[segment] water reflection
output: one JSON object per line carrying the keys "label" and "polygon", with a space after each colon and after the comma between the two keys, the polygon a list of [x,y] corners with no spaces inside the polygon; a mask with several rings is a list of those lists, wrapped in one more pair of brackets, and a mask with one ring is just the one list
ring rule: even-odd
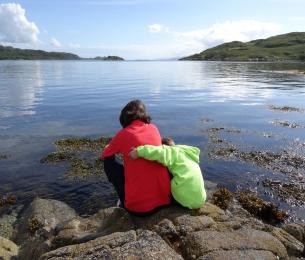
{"label": "water reflection", "polygon": [[[278,90],[298,90],[298,88],[304,88],[305,75],[297,75],[285,73],[274,73],[274,68],[279,67],[280,70],[287,69],[305,67],[301,64],[268,64],[215,62],[192,62],[189,66],[191,67],[189,73],[184,73],[182,78],[180,74],[178,79],[184,78],[188,82],[184,82],[183,85],[188,84],[192,90],[196,90],[200,89],[204,92],[207,102],[224,102],[237,101],[241,104],[245,104],[254,105],[262,103],[278,95]],[[203,95],[197,95],[198,97]]]}
{"label": "water reflection", "polygon": [[28,115],[35,115],[35,108],[41,99],[42,87],[44,83],[42,72],[41,63],[40,61],[28,62],[17,62],[5,61],[1,62],[0,71],[0,101],[1,105],[0,110],[0,118]]}

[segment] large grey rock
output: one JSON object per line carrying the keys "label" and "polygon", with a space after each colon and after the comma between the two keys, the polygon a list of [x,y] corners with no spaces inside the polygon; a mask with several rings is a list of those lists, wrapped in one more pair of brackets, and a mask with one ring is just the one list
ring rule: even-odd
{"label": "large grey rock", "polygon": [[116,207],[111,208],[103,209],[97,213],[87,218],[78,217],[66,222],[58,227],[58,233],[54,239],[53,238],[52,246],[56,248],[62,246],[73,244],[86,242],[93,239],[116,232],[124,232],[129,230],[134,229],[134,224],[131,215],[127,213],[124,209]]}
{"label": "large grey rock", "polygon": [[167,245],[156,233],[147,230],[141,231],[137,231],[119,232],[92,240],[88,242],[80,244],[63,247],[42,255],[40,259],[45,260],[81,259],[155,259],[181,259],[183,258]]}
{"label": "large grey rock", "polygon": [[172,238],[179,237],[179,235],[173,222],[167,219],[164,219],[156,225],[151,229],[163,238]]}
{"label": "large grey rock", "polygon": [[207,254],[197,259],[200,260],[250,260],[276,260],[278,259],[274,254],[269,251],[257,250],[231,250],[227,251],[225,250],[221,250],[219,251],[215,251]]}
{"label": "large grey rock", "polygon": [[14,258],[12,257],[17,257],[18,253],[18,246],[14,243],[6,238],[0,237],[0,259],[7,260]]}
{"label": "large grey rock", "polygon": [[269,251],[273,253],[273,254],[282,258],[288,258],[286,249],[280,241],[268,233],[261,231],[249,229],[239,229],[241,230],[233,231],[220,232],[216,231],[200,231],[189,234],[186,236],[185,245],[185,254],[192,256],[199,257],[215,251],[224,250],[254,250]]}
{"label": "large grey rock", "polygon": [[203,215],[208,216],[212,218],[216,221],[226,221],[230,219],[230,216],[227,215],[226,212],[215,205],[208,202],[206,203],[205,203],[203,207],[198,210],[198,214],[196,215]]}
{"label": "large grey rock", "polygon": [[42,254],[50,250],[51,242],[50,241],[55,233],[58,226],[76,217],[77,216],[74,210],[66,204],[57,200],[45,199],[36,198],[22,214],[17,226],[17,233],[15,239],[17,243],[21,244],[20,251],[20,257],[25,260],[30,259],[36,259]]}
{"label": "large grey rock", "polygon": [[171,221],[176,218],[188,214],[198,214],[198,210],[191,210],[177,206],[170,206],[162,209],[150,216],[146,217],[137,217],[128,213],[128,212],[121,208],[114,207],[100,210],[99,212],[92,216],[85,218],[78,217],[71,220],[62,225],[58,226],[58,231],[52,243],[52,247],[58,248],[56,247],[79,243],[83,243],[96,238],[116,232],[125,232],[130,230],[143,229],[153,230],[156,225],[166,219]]}
{"label": "large grey rock", "polygon": [[60,201],[55,200],[47,199],[36,198],[22,214],[17,227],[17,232],[16,241],[21,242],[26,239],[32,236],[29,232],[29,226],[33,220],[37,221],[39,228],[37,228],[38,233],[45,235],[43,236],[53,235],[54,232],[57,226],[76,217],[77,215],[74,209],[73,209],[66,204]]}
{"label": "large grey rock", "polygon": [[174,221],[174,225],[175,224],[180,234],[184,235],[188,233],[196,231],[203,230],[210,228],[213,226],[216,226],[216,222],[210,217],[206,216],[196,216],[185,215],[177,217]]}
{"label": "large grey rock", "polygon": [[291,235],[284,230],[279,228],[274,228],[271,232],[271,234],[281,241],[286,248],[289,255],[292,256],[302,256],[304,251],[304,246],[301,242]]}
{"label": "large grey rock", "polygon": [[303,224],[290,223],[283,226],[283,229],[291,235],[293,236],[300,241],[304,243],[305,243],[305,225]]}

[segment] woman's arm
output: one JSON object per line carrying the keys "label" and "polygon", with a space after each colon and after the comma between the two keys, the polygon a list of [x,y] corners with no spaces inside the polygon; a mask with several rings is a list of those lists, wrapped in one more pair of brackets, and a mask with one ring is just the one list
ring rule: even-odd
{"label": "woman's arm", "polygon": [[114,155],[118,153],[121,153],[121,148],[122,136],[121,131],[120,131],[112,138],[110,142],[105,148],[102,153],[101,158],[101,159],[105,159],[103,158],[108,157]]}
{"label": "woman's arm", "polygon": [[164,145],[161,146],[145,145],[132,150],[129,155],[131,159],[135,159],[139,157],[142,158],[153,161],[156,161],[162,164],[167,167],[173,164],[177,157],[177,150],[172,147]]}

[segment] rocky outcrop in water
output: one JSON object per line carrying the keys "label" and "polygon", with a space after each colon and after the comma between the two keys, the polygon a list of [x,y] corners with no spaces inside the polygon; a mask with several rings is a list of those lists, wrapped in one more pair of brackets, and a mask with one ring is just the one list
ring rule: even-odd
{"label": "rocky outcrop in water", "polygon": [[305,224],[287,224],[280,227],[269,225],[256,218],[247,211],[234,199],[228,206],[226,211],[208,202],[200,210],[190,210],[174,205],[163,209],[151,216],[142,218],[131,215],[121,208],[115,207],[103,209],[90,217],[79,217],[71,207],[59,201],[37,198],[22,212],[17,222],[15,237],[12,238],[16,243],[0,237],[0,258],[7,259],[12,259],[18,255],[18,259],[157,259],[300,259],[304,256]]}

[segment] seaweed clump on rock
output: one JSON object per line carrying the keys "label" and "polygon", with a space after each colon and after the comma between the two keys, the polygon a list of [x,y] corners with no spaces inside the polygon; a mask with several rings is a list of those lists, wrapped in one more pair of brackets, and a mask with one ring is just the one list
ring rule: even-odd
{"label": "seaweed clump on rock", "polygon": [[43,225],[37,218],[33,217],[34,218],[29,219],[27,227],[28,232],[33,236],[36,232],[37,231],[43,227]]}
{"label": "seaweed clump on rock", "polygon": [[212,203],[224,210],[226,210],[232,202],[233,200],[233,194],[226,188],[221,188],[219,189],[213,193],[212,198]]}
{"label": "seaweed clump on rock", "polygon": [[0,197],[0,208],[10,205],[14,205],[15,204],[17,200],[16,196],[12,195],[9,195],[5,197]]}
{"label": "seaweed clump on rock", "polygon": [[290,183],[284,183],[280,181],[274,181],[266,179],[262,182],[263,186],[268,188],[275,192],[283,201],[288,202],[293,205],[300,206],[301,206],[305,205],[305,186],[304,182],[294,181]]}
{"label": "seaweed clump on rock", "polygon": [[296,107],[286,106],[280,106],[270,105],[268,106],[270,110],[274,111],[287,112],[304,112],[304,109]]}
{"label": "seaweed clump on rock", "polygon": [[275,224],[280,223],[285,221],[288,217],[287,213],[284,212],[278,209],[278,207],[274,204],[270,202],[267,202],[259,198],[249,191],[240,191],[237,195],[237,199],[244,209],[245,209],[250,213],[260,218],[269,223],[273,223]]}
{"label": "seaweed clump on rock", "polygon": [[44,157],[39,161],[42,163],[51,163],[55,164],[65,162],[69,164],[69,168],[66,172],[66,176],[73,178],[82,178],[90,176],[97,176],[103,174],[103,169],[101,160],[99,158],[100,154],[105,147],[109,142],[111,138],[106,138],[101,138],[96,139],[84,138],[72,138],[56,140],[54,143],[56,147],[56,151],[49,154]]}
{"label": "seaweed clump on rock", "polygon": [[5,154],[0,154],[0,160],[6,160],[10,158],[12,156]]}
{"label": "seaweed clump on rock", "polygon": [[54,143],[58,149],[65,151],[67,150],[82,151],[99,151],[105,147],[109,142],[112,139],[108,138],[103,138],[105,137],[97,139],[83,138],[74,138],[62,139],[58,140]]}

